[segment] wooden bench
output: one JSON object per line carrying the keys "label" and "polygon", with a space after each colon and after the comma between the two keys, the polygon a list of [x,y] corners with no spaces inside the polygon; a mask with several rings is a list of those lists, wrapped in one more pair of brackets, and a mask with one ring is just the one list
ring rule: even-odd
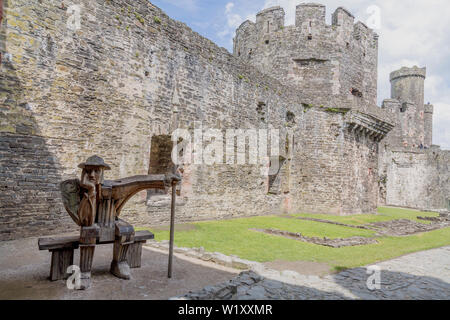
{"label": "wooden bench", "polygon": [[[54,281],[68,278],[71,275],[67,273],[67,268],[73,264],[74,256],[74,250],[79,248],[80,235],[75,235],[73,236],[51,237],[41,238],[38,240],[39,250],[49,250],[52,254],[50,272],[50,280]],[[141,268],[142,245],[148,240],[154,239],[154,234],[148,231],[135,231],[134,243],[130,245],[127,255],[127,261],[131,269],[132,268]],[[113,241],[106,241],[102,242],[98,241],[97,244],[110,244],[115,242]]]}

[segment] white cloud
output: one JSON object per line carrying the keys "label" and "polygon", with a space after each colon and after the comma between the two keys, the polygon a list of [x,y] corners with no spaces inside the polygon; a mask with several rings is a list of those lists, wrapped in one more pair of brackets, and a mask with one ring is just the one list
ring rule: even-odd
{"label": "white cloud", "polygon": [[228,3],[227,3],[225,7],[226,8],[225,13],[230,13],[233,7],[234,7],[234,3],[230,3],[232,2]]}
{"label": "white cloud", "polygon": [[225,8],[226,26],[219,32],[216,34],[220,37],[223,38],[228,36],[232,47],[232,39],[235,33],[235,30],[246,20],[255,20],[255,14],[249,14],[244,18],[239,14],[234,12],[235,5],[232,1],[226,4]]}
{"label": "white cloud", "polygon": [[450,150],[450,103],[446,102],[440,102],[434,103],[433,132],[433,144],[440,145],[442,149]]}

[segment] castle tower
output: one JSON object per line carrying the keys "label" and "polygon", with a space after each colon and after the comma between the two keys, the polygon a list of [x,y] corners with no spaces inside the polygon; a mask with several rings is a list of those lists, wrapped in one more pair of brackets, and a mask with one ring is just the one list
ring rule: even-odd
{"label": "castle tower", "polygon": [[424,106],[424,83],[426,76],[426,68],[419,68],[415,66],[411,68],[404,67],[399,70],[395,71],[390,74],[391,90],[391,98],[398,100],[403,103],[404,102],[409,102],[413,103],[417,106]]}
{"label": "castle tower", "polygon": [[256,23],[249,21],[244,22],[236,31],[234,42],[234,55],[252,66],[289,86],[297,87],[307,103],[332,107],[357,105],[363,108],[376,105],[377,89],[378,39],[375,32],[360,22],[356,23],[353,15],[344,8],[339,8],[333,13],[331,26],[326,23],[326,7],[320,4],[312,3],[304,3],[296,6],[296,14],[295,25],[284,26],[286,12],[280,7],[272,7],[259,12],[256,17]]}
{"label": "castle tower", "polygon": [[395,71],[390,74],[391,88],[391,98],[397,100],[401,103],[400,114],[400,120],[403,124],[403,133],[407,146],[412,147],[417,147],[421,145],[425,146],[425,133],[424,122],[425,118],[424,95],[424,83],[426,76],[426,68],[420,68],[416,67],[408,68],[404,67],[399,70]]}

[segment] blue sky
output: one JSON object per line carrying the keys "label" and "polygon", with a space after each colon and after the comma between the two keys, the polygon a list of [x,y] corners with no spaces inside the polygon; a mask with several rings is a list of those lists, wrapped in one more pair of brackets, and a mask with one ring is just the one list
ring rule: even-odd
{"label": "blue sky", "polygon": [[[450,11],[450,1],[446,0],[322,0],[316,1],[327,6],[327,21],[330,23],[332,13],[337,7],[342,6],[348,9],[359,20],[367,24],[376,23],[376,32],[380,35],[379,44],[379,73],[378,87],[379,105],[384,98],[390,98],[389,73],[403,66],[427,66],[427,78],[425,86],[425,103],[430,102],[435,106],[433,139],[433,143],[439,145],[444,149],[450,149],[450,20],[447,15]],[[184,22],[195,31],[210,39],[220,46],[232,51],[232,40],[236,28],[247,19],[254,21],[257,12],[265,8],[277,5],[282,6],[286,13],[286,25],[294,24],[295,6],[306,1],[302,0],[169,0],[152,0],[151,2],[167,13],[171,18]],[[379,16],[374,12],[379,9]]]}

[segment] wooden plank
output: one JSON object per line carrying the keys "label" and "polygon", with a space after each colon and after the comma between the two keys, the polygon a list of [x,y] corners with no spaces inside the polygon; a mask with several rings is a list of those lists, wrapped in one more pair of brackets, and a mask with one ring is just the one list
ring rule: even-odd
{"label": "wooden plank", "polygon": [[154,234],[147,230],[142,230],[144,231],[136,231],[135,236],[135,242],[143,242],[147,240],[153,240],[154,238]]}
{"label": "wooden plank", "polygon": [[102,227],[100,231],[100,236],[98,242],[99,243],[113,242],[115,238],[115,228],[113,227]]}
{"label": "wooden plank", "polygon": [[[79,236],[63,236],[61,237],[55,237],[41,238],[38,240],[39,250],[53,250],[65,248],[72,248],[77,249],[79,245]],[[154,239],[154,234],[146,230],[141,231],[136,231],[135,236],[135,242],[141,242]],[[109,244],[114,242],[114,240],[110,240],[108,241],[103,241],[97,243],[99,244]]]}
{"label": "wooden plank", "polygon": [[116,237],[126,235],[134,235],[134,229],[132,225],[120,219],[115,223],[115,233]]}
{"label": "wooden plank", "polygon": [[79,240],[79,236],[67,236],[63,237],[57,237],[41,238],[38,240],[39,250],[49,250],[65,248],[74,248],[74,249],[78,248]]}

